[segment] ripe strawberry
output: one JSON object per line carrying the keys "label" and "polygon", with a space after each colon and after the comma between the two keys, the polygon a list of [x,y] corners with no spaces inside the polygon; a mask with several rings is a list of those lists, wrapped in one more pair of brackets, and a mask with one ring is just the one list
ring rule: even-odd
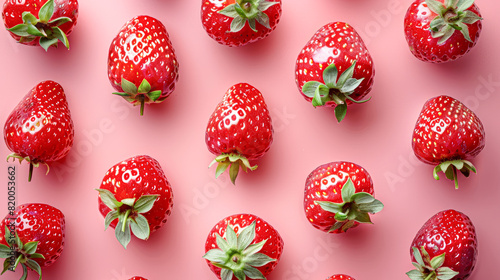
{"label": "ripe strawberry", "polygon": [[281,0],[203,0],[201,10],[202,24],[209,36],[221,44],[231,46],[242,46],[257,41],[266,37],[275,29],[280,19],[282,10],[282,5]]}
{"label": "ripe strawberry", "polygon": [[249,161],[255,160],[261,157],[268,151],[273,140],[273,130],[270,115],[263,97],[259,90],[249,84],[243,83],[239,83],[228,89],[223,98],[211,116],[208,124],[205,136],[206,143],[209,151],[217,156],[210,166],[217,162],[216,177],[224,172],[228,167],[231,180],[234,185],[240,167],[247,172],[247,168],[255,170],[257,165],[251,166]]}
{"label": "ripe strawberry", "polygon": [[30,163],[29,178],[28,180],[31,181],[33,166],[38,167],[40,163],[44,164],[48,167],[48,163],[56,161],[61,159],[67,155],[73,144],[74,132],[73,124],[63,88],[57,83],[53,81],[43,81],[34,87],[15,108],[8,117],[4,127],[4,137],[7,147],[14,153],[7,157],[7,161],[10,158],[17,158],[21,163],[24,159]]}
{"label": "ripe strawberry", "polygon": [[459,101],[451,97],[442,95],[431,99],[425,103],[417,121],[413,134],[412,148],[416,156],[422,161],[428,164],[437,165],[434,169],[434,176],[436,180],[439,180],[438,172],[443,171],[448,179],[455,181],[455,187],[458,188],[457,169],[468,178],[471,170],[476,174],[476,169],[469,160],[478,155],[484,147],[485,143],[485,134],[483,126],[481,122],[474,112],[472,111]]}
{"label": "ripe strawberry", "polygon": [[355,280],[355,279],[347,275],[341,274],[337,274],[332,276],[325,280]]}
{"label": "ripe strawberry", "polygon": [[373,197],[374,192],[372,178],[365,169],[356,164],[348,162],[332,162],[318,167],[310,173],[306,180],[304,195],[304,208],[306,216],[309,221],[314,227],[326,232],[333,233],[341,233],[347,231],[349,228],[358,226],[359,223],[372,223],[368,213],[376,213],[382,210],[384,206],[381,202]]}
{"label": "ripe strawberry", "polygon": [[335,114],[339,123],[345,116],[347,111],[347,105],[354,103],[363,103],[369,100],[362,100],[371,90],[375,72],[372,59],[362,39],[351,25],[341,22],[332,22],[319,29],[301,51],[297,58],[295,70],[296,83],[304,98],[312,103],[314,107],[321,106],[335,107]]}
{"label": "ripe strawberry", "polygon": [[410,251],[412,257],[412,261],[416,269],[407,273],[410,279],[415,280],[420,279],[439,280],[437,279],[464,280],[468,278],[473,270],[475,265],[477,254],[477,240],[475,228],[468,216],[460,212],[453,210],[446,210],[438,213],[431,217],[422,227],[416,235],[412,243]]}
{"label": "ripe strawberry", "polygon": [[139,276],[135,276],[129,279],[130,280],[146,280],[148,279]]}
{"label": "ripe strawberry", "polygon": [[50,46],[58,47],[58,40],[69,49],[69,42],[67,37],[72,31],[77,22],[78,12],[78,0],[25,0],[21,1],[17,0],[6,0],[3,7],[2,17],[6,27],[12,37],[22,44],[34,46],[39,45],[47,51]]}
{"label": "ripe strawberry", "polygon": [[144,104],[157,103],[163,102],[174,90],[176,82],[178,79],[178,69],[179,65],[168,33],[164,25],[158,20],[149,16],[137,16],[127,22],[121,29],[110,45],[108,57],[108,77],[111,84],[119,92],[113,93],[121,96],[126,100],[134,105],[141,105],[140,114],[143,116]]}
{"label": "ripe strawberry", "polygon": [[171,187],[158,161],[148,156],[135,156],[119,163],[110,168],[106,173],[101,184],[100,189],[95,189],[100,193],[99,202],[99,209],[101,213],[105,218],[105,230],[110,226],[115,229],[115,233],[116,237],[122,246],[126,248],[131,239],[131,231],[138,239],[147,240],[152,232],[156,231],[165,224],[173,206],[173,195]]}
{"label": "ripe strawberry", "polygon": [[436,63],[441,63],[455,60],[469,52],[476,44],[480,34],[482,26],[481,22],[482,18],[478,8],[474,3],[474,0],[462,0],[458,1],[448,0],[415,0],[409,8],[404,19],[404,28],[406,39],[410,49],[414,56],[421,60]]}
{"label": "ripe strawberry", "polygon": [[23,277],[20,279],[26,279],[28,273],[28,269],[38,273],[41,280],[42,274],[41,268],[50,266],[58,259],[62,252],[64,247],[65,231],[65,218],[62,212],[58,209],[52,206],[45,204],[37,204],[36,203],[19,205],[15,210],[10,210],[9,214],[0,222],[0,258],[6,258],[4,264],[2,274],[8,270],[14,271],[20,263],[23,269]]}
{"label": "ripe strawberry", "polygon": [[216,274],[219,279],[226,280],[243,280],[247,277],[251,279],[266,279],[265,276],[269,275],[279,262],[283,249],[284,242],[278,232],[268,223],[255,215],[247,214],[238,214],[227,217],[220,221],[213,227],[208,236],[205,246],[206,255],[202,256],[206,259],[211,270]]}

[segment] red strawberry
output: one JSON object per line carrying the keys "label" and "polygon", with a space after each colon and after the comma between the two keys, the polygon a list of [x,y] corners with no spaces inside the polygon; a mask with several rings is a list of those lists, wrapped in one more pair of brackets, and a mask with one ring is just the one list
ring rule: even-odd
{"label": "red strawberry", "polygon": [[376,213],[382,210],[384,206],[381,202],[373,197],[374,192],[372,178],[365,169],[356,164],[348,162],[332,162],[318,167],[310,173],[306,180],[304,195],[304,209],[308,220],[314,227],[326,232],[335,233],[341,233],[347,231],[350,227],[355,227],[360,223],[372,223],[368,213]]}
{"label": "red strawberry", "polygon": [[178,79],[178,69],[179,65],[168,33],[164,25],[158,20],[149,16],[137,16],[126,23],[121,29],[110,45],[108,57],[108,77],[112,86],[119,92],[113,93],[121,96],[126,100],[134,105],[140,105],[142,110],[140,112],[143,116],[144,104],[157,103],[163,102],[174,90],[176,82]]}
{"label": "red strawberry", "polygon": [[96,189],[100,193],[99,202],[99,209],[101,213],[105,218],[105,230],[110,226],[114,228],[116,237],[125,249],[131,239],[131,231],[138,239],[147,240],[152,232],[156,231],[165,224],[173,206],[173,195],[171,187],[158,161],[148,156],[136,156],[119,163],[110,168],[106,173],[101,184],[100,189]]}
{"label": "red strawberry", "polygon": [[73,144],[74,132],[73,124],[63,88],[57,83],[53,81],[44,81],[35,86],[23,99],[10,114],[4,126],[4,138],[8,148],[13,152],[7,159],[12,157],[20,160],[18,161],[27,160],[30,164],[29,181],[31,181],[33,166],[38,167],[40,163],[45,164],[48,168],[48,163],[59,160],[67,155]]}
{"label": "red strawberry", "polygon": [[227,217],[220,221],[213,227],[208,236],[205,246],[206,255],[202,256],[206,259],[211,270],[216,274],[219,279],[226,280],[243,280],[247,277],[251,279],[266,279],[265,276],[269,275],[279,262],[283,249],[284,242],[278,232],[268,223],[255,215],[247,214],[238,214]]}
{"label": "red strawberry", "polygon": [[209,151],[217,156],[210,166],[218,161],[216,173],[216,178],[228,168],[231,179],[234,185],[240,167],[247,172],[247,168],[255,170],[257,166],[251,166],[249,161],[255,160],[261,157],[268,151],[273,140],[273,130],[270,115],[263,97],[259,90],[249,84],[243,83],[239,83],[228,89],[223,98],[211,116],[207,128],[205,138]]}
{"label": "red strawberry", "polygon": [[2,15],[5,25],[11,36],[22,44],[35,46],[39,45],[47,51],[50,46],[57,47],[60,40],[69,50],[69,42],[67,37],[72,31],[77,22],[78,12],[78,0],[72,0],[6,0],[4,4]]}
{"label": "red strawberry", "polygon": [[458,1],[446,0],[415,0],[409,8],[406,14],[404,22],[404,29],[407,42],[413,55],[421,60],[436,63],[441,63],[455,60],[469,52],[476,44],[482,28],[481,17],[478,7],[474,4],[474,0],[462,0]]}
{"label": "red strawberry", "polygon": [[477,240],[475,228],[468,216],[455,210],[446,210],[438,213],[431,217],[422,227],[416,235],[412,243],[410,251],[412,257],[412,261],[416,269],[407,273],[411,280],[423,279],[436,280],[440,279],[459,280],[464,280],[468,278],[474,269],[477,255]]}
{"label": "red strawberry", "polygon": [[337,274],[332,276],[325,280],[355,280],[355,279],[347,275],[341,274]]}
{"label": "red strawberry", "polygon": [[201,15],[203,26],[210,37],[221,44],[231,46],[242,46],[257,41],[266,37],[275,29],[280,19],[282,10],[281,0],[202,0]]}
{"label": "red strawberry", "polygon": [[434,172],[435,179],[439,180],[437,173],[443,171],[448,179],[455,181],[455,187],[458,188],[457,169],[468,178],[470,171],[476,172],[476,169],[469,160],[478,155],[484,147],[485,143],[485,134],[483,126],[481,122],[474,112],[472,111],[459,101],[451,97],[442,95],[431,99],[425,103],[415,126],[413,134],[412,148],[416,156],[422,161],[428,164],[436,165]]}
{"label": "red strawberry", "polygon": [[362,100],[371,90],[375,72],[372,59],[362,39],[351,25],[341,22],[332,22],[319,29],[301,51],[296,62],[295,73],[297,86],[306,100],[312,103],[314,107],[321,106],[335,107],[335,115],[339,122],[345,117],[347,110],[347,105],[354,103],[362,103],[369,100]]}
{"label": "red strawberry", "polygon": [[19,206],[8,214],[0,223],[0,258],[5,258],[3,273],[8,270],[14,271],[20,263],[24,271],[21,279],[25,279],[28,273],[28,269],[38,273],[40,280],[42,275],[41,268],[47,267],[51,265],[58,259],[62,252],[64,247],[65,231],[65,218],[62,212],[55,207],[45,204],[24,204]]}
{"label": "red strawberry", "polygon": [[139,276],[135,276],[129,279],[130,280],[146,280],[148,279]]}

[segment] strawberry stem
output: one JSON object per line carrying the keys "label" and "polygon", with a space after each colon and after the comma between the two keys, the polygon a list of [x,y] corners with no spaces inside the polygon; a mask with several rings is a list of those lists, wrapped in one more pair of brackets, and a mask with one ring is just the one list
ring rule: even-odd
{"label": "strawberry stem", "polygon": [[143,116],[144,108],[145,99],[143,95],[140,95],[139,97],[140,103],[141,101],[140,115]]}
{"label": "strawberry stem", "polygon": [[33,170],[33,163],[31,162],[30,161],[29,172],[28,182],[31,182]]}
{"label": "strawberry stem", "polygon": [[128,217],[130,216],[131,210],[132,209],[128,209],[125,213],[123,221],[125,221],[122,224],[122,232],[125,232],[126,228],[126,227],[128,224]]}
{"label": "strawberry stem", "polygon": [[453,167],[453,174],[455,186],[455,189],[458,189],[459,188],[458,181],[457,168],[455,166],[451,166]]}

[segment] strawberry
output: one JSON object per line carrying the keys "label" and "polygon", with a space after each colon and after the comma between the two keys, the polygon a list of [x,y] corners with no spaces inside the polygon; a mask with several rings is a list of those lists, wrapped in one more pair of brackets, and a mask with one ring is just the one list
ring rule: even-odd
{"label": "strawberry", "polygon": [[12,37],[22,44],[34,46],[40,46],[47,51],[50,46],[57,47],[59,41],[69,49],[69,42],[67,36],[69,36],[77,22],[78,12],[78,0],[25,0],[21,1],[17,0],[6,0],[3,7],[2,17],[6,27]]}
{"label": "strawberry", "polygon": [[74,134],[74,128],[64,91],[60,84],[53,81],[43,81],[34,87],[15,108],[8,117],[4,127],[4,137],[7,147],[14,153],[7,157],[7,161],[10,158],[17,158],[21,163],[24,159],[30,163],[29,176],[29,181],[31,181],[33,167],[38,167],[40,163],[44,164],[49,167],[48,163],[56,161],[61,159],[67,155],[73,144]]}
{"label": "strawberry", "polygon": [[23,269],[23,275],[21,279],[26,279],[29,270],[33,270],[39,274],[39,280],[42,276],[42,268],[52,265],[60,256],[64,248],[65,230],[65,218],[62,212],[58,209],[52,206],[45,204],[31,203],[33,204],[23,204],[14,209],[10,210],[8,214],[0,223],[0,258],[5,258],[3,273],[8,270],[15,271],[19,263]]}
{"label": "strawberry", "polygon": [[422,227],[418,232],[413,240],[410,251],[413,265],[417,268],[407,273],[410,279],[414,280],[421,279],[438,280],[442,279],[457,280],[464,280],[468,278],[472,272],[474,268],[477,256],[477,240],[475,228],[468,216],[460,212],[453,210],[446,210],[438,213],[431,217]]}
{"label": "strawberry", "polygon": [[326,279],[327,280],[355,280],[355,279],[347,275],[341,274],[336,274],[338,275],[334,275]]}
{"label": "strawberry", "polygon": [[436,165],[433,173],[436,180],[439,180],[438,172],[443,171],[447,178],[455,181],[455,187],[458,188],[458,184],[457,169],[468,178],[470,171],[476,172],[476,168],[469,160],[478,155],[484,147],[485,143],[485,134],[483,126],[476,114],[459,101],[451,97],[442,95],[431,99],[425,103],[416,123],[413,135],[412,147],[414,152],[418,159],[428,164]]}
{"label": "strawberry", "polygon": [[347,110],[347,105],[354,103],[363,103],[369,100],[362,100],[371,90],[375,72],[372,59],[362,39],[352,26],[343,22],[332,22],[320,28],[300,52],[296,62],[295,71],[296,83],[300,92],[307,101],[312,102],[314,107],[321,106],[335,107],[334,112],[339,123],[345,117]]}
{"label": "strawberry", "polygon": [[111,84],[118,92],[115,93],[134,105],[141,105],[140,114],[143,116],[144,104],[157,103],[163,102],[174,90],[176,82],[178,79],[178,69],[179,65],[168,33],[164,25],[158,20],[149,16],[137,16],[128,21],[121,29],[110,45],[108,56],[108,77]]}
{"label": "strawberry", "polygon": [[350,228],[358,226],[361,223],[372,223],[368,213],[376,213],[382,210],[384,206],[381,202],[373,197],[374,192],[373,183],[371,177],[365,169],[354,163],[341,161],[328,163],[318,167],[309,174],[306,180],[304,195],[304,208],[306,216],[309,221],[314,227],[326,232],[333,233],[341,233],[346,231]]}
{"label": "strawberry", "polygon": [[222,45],[233,46],[242,46],[257,41],[266,37],[275,29],[280,19],[282,11],[282,5],[281,0],[202,0],[201,14],[202,24],[208,35]]}
{"label": "strawberry", "polygon": [[205,136],[206,143],[209,151],[217,156],[210,166],[217,162],[216,177],[217,177],[229,168],[229,172],[231,180],[234,184],[240,168],[246,171],[248,169],[255,170],[257,165],[251,166],[249,161],[255,160],[261,157],[268,151],[273,140],[273,130],[269,111],[262,95],[255,87],[245,83],[239,83],[228,89],[223,98],[211,116],[208,124]]}
{"label": "strawberry", "polygon": [[135,276],[129,279],[130,280],[146,280],[148,279],[139,276]]}
{"label": "strawberry", "polygon": [[105,230],[110,226],[115,229],[115,233],[116,237],[122,246],[126,248],[131,239],[131,231],[138,239],[147,240],[152,232],[156,231],[165,224],[173,206],[173,195],[171,187],[158,161],[146,155],[132,157],[113,166],[106,173],[102,181],[100,188],[96,189],[99,193],[99,209],[101,213],[105,218]]}
{"label": "strawberry", "polygon": [[478,7],[474,4],[474,0],[415,0],[409,8],[405,16],[404,23],[404,31],[411,53],[420,60],[435,63],[441,63],[458,59],[470,51],[476,44],[482,28],[481,17]]}
{"label": "strawberry", "polygon": [[238,214],[224,218],[215,225],[210,232],[206,241],[205,248],[206,254],[203,256],[206,260],[211,270],[216,274],[219,279],[226,280],[243,280],[247,277],[251,279],[266,279],[265,277],[270,274],[279,262],[283,249],[284,242],[278,232],[268,223],[255,215],[247,214]]}

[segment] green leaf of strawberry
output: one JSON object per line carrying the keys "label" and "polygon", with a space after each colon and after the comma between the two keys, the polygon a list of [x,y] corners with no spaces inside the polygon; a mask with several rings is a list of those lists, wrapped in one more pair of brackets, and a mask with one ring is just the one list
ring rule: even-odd
{"label": "green leaf of strawberry", "polygon": [[228,17],[233,18],[230,27],[230,32],[235,33],[241,31],[248,21],[249,26],[254,32],[258,32],[256,26],[256,22],[258,22],[262,25],[268,29],[271,29],[269,22],[269,18],[267,14],[262,13],[274,5],[279,4],[278,2],[273,2],[265,0],[236,0],[236,3],[227,6],[223,9],[218,12],[223,15]]}

